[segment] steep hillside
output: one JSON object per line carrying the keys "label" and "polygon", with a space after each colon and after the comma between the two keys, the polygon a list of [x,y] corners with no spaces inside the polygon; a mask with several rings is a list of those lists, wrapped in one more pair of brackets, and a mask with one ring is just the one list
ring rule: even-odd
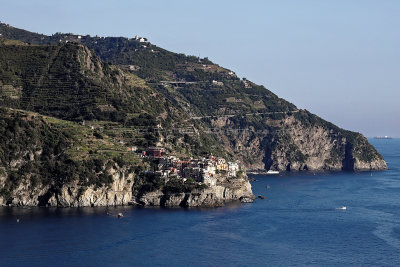
{"label": "steep hillside", "polygon": [[[2,90],[1,95],[1,104],[5,106],[16,107],[62,118],[77,121],[99,119],[115,121],[122,121],[140,114],[146,114],[152,117],[152,123],[158,123],[157,117],[167,110],[166,101],[153,89],[148,86],[139,78],[133,74],[126,72],[115,66],[102,63],[86,46],[75,44],[44,46],[2,43],[0,41],[0,78]],[[163,120],[174,119],[174,111],[169,109]]]}
{"label": "steep hillside", "polygon": [[122,128],[102,132],[98,129],[94,129],[93,125],[99,126],[100,122],[83,125],[77,123],[40,115],[41,114],[4,108],[0,108],[0,205],[35,206],[59,206],[63,207],[125,205],[132,203],[140,203],[144,205],[163,206],[218,206],[227,201],[237,200],[244,196],[251,196],[251,187],[246,177],[228,180],[222,178],[217,185],[209,187],[190,180],[186,181],[175,179],[165,181],[151,173],[145,171],[154,168],[152,159],[139,158],[137,154],[131,151],[114,136],[123,134]]}
{"label": "steep hillside", "polygon": [[[91,148],[100,146],[105,150],[108,146],[117,151],[118,146],[109,144],[106,140],[97,141],[88,129],[73,123],[58,120],[36,114],[1,108],[0,113],[0,204],[27,205],[49,205],[51,201],[62,203],[62,191],[68,184],[69,196],[77,199],[89,188],[99,189],[99,195],[104,187],[111,189],[116,180],[120,180],[126,176],[130,178],[130,182],[124,180],[123,193],[109,192],[108,199],[109,204],[121,204],[131,201],[132,191],[130,187],[135,173],[141,168],[140,161],[134,158],[129,158],[122,154],[91,153],[87,150],[89,143]],[[122,167],[122,162],[129,161],[133,167]]]}
{"label": "steep hillside", "polygon": [[[95,87],[90,93],[103,92],[113,95],[109,88],[115,88],[110,63],[121,72],[138,76],[158,96],[169,106],[152,114],[175,110],[176,114],[172,121],[186,124],[193,128],[193,132],[177,138],[172,135],[159,134],[157,142],[161,145],[172,148],[178,139],[187,148],[183,151],[190,151],[206,153],[214,150],[229,157],[241,160],[248,168],[298,171],[307,170],[374,170],[387,168],[383,159],[361,134],[344,130],[304,110],[299,110],[292,104],[278,97],[270,91],[245,79],[240,79],[231,71],[214,64],[210,60],[173,53],[158,47],[144,40],[119,37],[94,37],[69,34],[58,34],[47,36],[31,33],[1,23],[0,32],[6,38],[39,44],[52,43],[65,45],[51,46],[61,50],[71,46],[87,53],[93,51],[102,60],[109,63],[94,63],[94,71],[97,75],[82,79],[86,82],[103,81],[108,85]],[[48,110],[41,111],[39,106],[23,104],[38,98],[34,95],[28,100],[18,100],[18,83],[13,89],[16,93],[6,93],[11,95],[5,103],[17,103],[22,107],[48,114]],[[79,114],[67,112],[72,120],[84,118],[91,119],[102,114],[97,103],[91,103],[93,95],[88,94],[88,99],[92,117],[83,111]],[[113,108],[126,111],[119,117],[101,117],[117,121],[122,121],[136,111],[111,104]],[[64,44],[68,42],[74,42],[83,44],[92,50],[88,50],[84,46]],[[143,112],[152,107],[142,106]],[[71,77],[71,82],[79,78],[78,76]],[[80,88],[88,88],[87,83]],[[135,96],[128,94],[126,99]],[[103,79],[99,73],[104,73]],[[34,82],[32,88],[37,88]],[[77,94],[84,93],[77,90]],[[52,114],[64,118],[62,115]],[[75,101],[72,97],[69,102]],[[126,94],[126,89],[121,89]]]}
{"label": "steep hillside", "polygon": [[[384,159],[368,141],[365,137],[360,134],[344,130],[304,110],[296,112],[284,114],[277,118],[275,114],[267,115],[254,115],[230,117],[222,117],[210,120],[210,123],[226,147],[229,147],[240,160],[247,163],[248,168],[256,170],[301,171],[317,171],[326,170],[330,171],[351,170],[381,170],[387,168]],[[238,127],[242,130],[232,130],[232,127]]]}

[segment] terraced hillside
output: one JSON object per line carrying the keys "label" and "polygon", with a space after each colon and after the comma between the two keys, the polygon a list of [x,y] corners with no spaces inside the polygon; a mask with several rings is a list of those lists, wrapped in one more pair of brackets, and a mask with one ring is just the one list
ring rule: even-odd
{"label": "terraced hillside", "polygon": [[[141,121],[143,125],[161,122],[162,126],[169,124],[164,121],[177,122],[181,125],[193,127],[194,134],[177,137],[159,134],[157,140],[160,145],[178,148],[175,144],[178,139],[185,148],[182,153],[191,149],[196,152],[218,151],[243,162],[248,168],[298,171],[307,170],[357,170],[386,169],[386,164],[381,156],[361,134],[344,130],[304,110],[299,110],[292,104],[278,97],[270,91],[245,79],[240,79],[231,71],[215,64],[206,58],[202,59],[168,51],[147,42],[121,37],[94,37],[60,33],[50,36],[40,35],[1,24],[0,32],[4,38],[20,40],[34,44],[57,44],[60,51],[74,46],[79,51],[93,52],[105,63],[95,60],[92,68],[86,68],[86,60],[78,60],[82,65],[79,73],[73,71],[73,65],[69,66],[76,76],[66,75],[64,70],[60,84],[66,84],[70,88],[75,80],[83,81],[75,87],[76,95],[87,94],[87,99],[77,113],[66,108],[54,115],[75,120],[101,118],[119,122],[128,121],[131,114],[137,114],[138,110],[132,108],[129,99],[136,97],[134,102],[140,102],[144,95],[137,97],[121,84],[119,88],[126,97],[118,100],[114,82],[118,83],[113,68],[126,76],[130,74],[140,78],[147,87],[165,103],[156,111],[151,111],[152,105],[142,106],[143,113],[148,112],[151,116]],[[20,84],[12,85],[3,82],[3,95],[9,95],[4,104],[15,103],[33,110],[49,114],[49,105],[35,106],[36,95],[31,93],[25,101]],[[160,118],[163,113],[172,116],[171,120]],[[89,77],[81,71],[95,71]],[[31,88],[37,88],[43,82],[39,80],[40,84],[33,84]],[[73,103],[77,98],[71,97],[67,101]],[[106,99],[98,96],[99,91],[103,95],[107,95]],[[85,45],[70,45],[71,41]],[[94,90],[83,91],[86,87]],[[60,62],[68,62],[67,57]],[[51,112],[56,112],[61,109],[56,108]],[[57,48],[39,48],[52,50]],[[80,58],[78,51],[75,58]],[[55,83],[47,78],[50,84]],[[63,83],[69,80],[72,84]],[[90,107],[86,111],[83,107]]]}
{"label": "terraced hillside", "polygon": [[[91,121],[84,125],[35,113],[7,108],[0,108],[0,205],[31,206],[53,206],[64,207],[126,205],[133,203],[139,203],[143,205],[172,206],[218,206],[227,201],[237,200],[242,196],[251,196],[251,187],[246,177],[238,177],[230,180],[222,179],[217,185],[211,186],[198,183],[191,179],[186,180],[174,178],[167,180],[155,175],[150,170],[157,168],[157,162],[151,158],[142,158],[128,148],[121,139],[127,131],[117,123],[98,121]],[[115,128],[105,127],[111,125]]]}
{"label": "terraced hillside", "polygon": [[[111,186],[116,178],[115,170],[124,171],[133,184],[133,178],[144,169],[142,162],[132,153],[127,153],[125,147],[121,146],[113,139],[104,135],[100,140],[91,128],[82,126],[76,123],[43,116],[37,113],[13,110],[0,107],[0,203],[20,205],[47,205],[51,197],[58,194],[64,186],[72,183],[76,186],[69,190],[76,190],[75,195],[83,192],[90,187],[99,188]],[[125,189],[131,192],[131,185],[127,184]]]}
{"label": "terraced hillside", "polygon": [[189,116],[182,110],[136,75],[124,70],[117,66],[104,63],[85,46],[78,44],[70,44],[45,46],[3,41],[0,45],[0,102],[2,106],[31,111],[58,118],[83,123],[87,121],[104,121],[100,124],[96,122],[96,127],[102,132],[112,133],[125,143],[137,146],[141,149],[154,145],[162,145],[178,155],[207,155],[211,153],[218,155],[226,155],[221,144],[212,136],[207,135],[202,127],[197,123],[192,123]]}
{"label": "terraced hillside", "polygon": [[[158,122],[156,117],[166,111],[166,102],[159,94],[138,77],[133,74],[123,71],[117,67],[102,63],[88,48],[82,45],[72,44],[48,46],[25,45],[25,44],[12,45],[2,44],[0,48],[0,77],[2,89],[1,101],[2,105],[20,108],[75,121],[99,119],[104,119],[114,121],[121,121],[126,118],[145,113],[152,117],[154,123]],[[174,112],[168,112],[163,120],[173,117]]]}

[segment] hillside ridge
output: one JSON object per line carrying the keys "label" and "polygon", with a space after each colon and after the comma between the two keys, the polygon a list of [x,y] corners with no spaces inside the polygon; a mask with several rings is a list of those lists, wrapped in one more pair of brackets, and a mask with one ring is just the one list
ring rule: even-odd
{"label": "hillside ridge", "polygon": [[[141,38],[107,37],[96,37],[59,33],[49,36],[29,32],[1,23],[0,29],[0,105],[9,118],[6,125],[13,125],[22,121],[19,114],[30,112],[50,118],[57,126],[72,123],[73,127],[61,132],[76,151],[70,155],[71,147],[66,146],[59,150],[63,158],[53,158],[55,164],[74,164],[101,159],[104,166],[125,157],[128,149],[137,151],[125,162],[135,170],[129,173],[119,167],[108,169],[97,184],[79,184],[79,177],[83,176],[78,167],[74,173],[58,173],[60,177],[76,177],[56,184],[56,178],[36,193],[41,194],[46,190],[47,197],[39,201],[27,202],[6,192],[19,192],[20,183],[32,176],[15,172],[15,162],[3,157],[2,191],[7,203],[27,203],[55,205],[93,205],[94,187],[100,187],[102,204],[125,204],[131,201],[148,205],[207,205],[251,196],[248,181],[242,177],[238,185],[231,179],[226,180],[219,174],[216,185],[206,189],[196,188],[193,184],[186,186],[184,182],[171,180],[172,191],[163,188],[156,178],[150,178],[142,175],[150,170],[163,172],[169,163],[150,164],[142,153],[152,147],[162,148],[169,156],[190,159],[199,159],[198,164],[205,160],[213,156],[232,162],[238,162],[242,170],[311,171],[359,171],[388,169],[383,158],[362,134],[344,130],[279,97],[269,90],[246,79],[239,79],[234,72],[219,66],[208,59],[174,53],[158,47]],[[125,180],[122,192],[128,190],[130,194],[116,197],[122,201],[108,201],[107,181],[114,184]],[[6,145],[2,151],[3,155],[12,151],[4,139]],[[46,164],[33,156],[34,166]],[[193,200],[193,189],[203,197]],[[37,121],[38,129],[49,124]],[[96,172],[92,178],[94,182],[102,172]],[[23,135],[18,137],[18,143],[25,143]],[[121,171],[126,172],[125,176],[113,175]],[[37,166],[36,173],[40,177],[41,169]],[[13,161],[26,162],[22,158],[17,158]],[[88,175],[93,169],[88,168],[84,173]],[[26,150],[21,157],[32,154]],[[31,126],[23,124],[28,132]],[[87,200],[79,202],[82,195]],[[18,175],[26,178],[17,179]],[[45,144],[37,143],[39,147]]]}

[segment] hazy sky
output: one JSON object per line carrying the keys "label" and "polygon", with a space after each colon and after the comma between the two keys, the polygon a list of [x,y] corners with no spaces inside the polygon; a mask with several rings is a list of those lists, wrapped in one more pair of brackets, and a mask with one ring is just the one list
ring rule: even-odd
{"label": "hazy sky", "polygon": [[258,0],[249,1],[223,0],[161,0],[157,1],[145,0],[96,1],[74,0],[63,1],[51,0],[22,1],[18,0],[0,0],[0,20],[17,27],[40,33],[68,32],[104,36],[122,36],[131,37],[137,34],[148,38],[153,43],[168,50],[209,58],[217,64],[233,70],[241,77],[245,77],[268,88],[278,95],[344,128],[361,132],[368,136],[381,135],[400,136],[400,0]]}

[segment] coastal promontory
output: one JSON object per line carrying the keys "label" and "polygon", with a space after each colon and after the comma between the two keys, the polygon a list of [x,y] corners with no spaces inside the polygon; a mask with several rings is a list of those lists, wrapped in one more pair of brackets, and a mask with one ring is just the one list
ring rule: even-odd
{"label": "coastal promontory", "polygon": [[214,63],[208,59],[170,52],[153,44],[143,37],[96,37],[59,33],[49,36],[30,32],[0,23],[0,205],[66,207],[124,205],[204,207],[219,206],[232,201],[254,199],[245,171],[364,171],[388,169],[384,159],[362,134],[345,130],[277,96],[269,90],[246,79],[237,77],[235,73]]}

